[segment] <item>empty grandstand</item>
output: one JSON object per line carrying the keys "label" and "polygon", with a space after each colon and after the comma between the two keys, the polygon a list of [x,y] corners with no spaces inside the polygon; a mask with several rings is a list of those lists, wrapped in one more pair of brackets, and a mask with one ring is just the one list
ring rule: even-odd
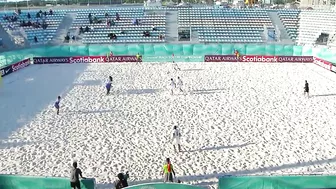
{"label": "empty grandstand", "polygon": [[335,35],[336,27],[336,14],[334,11],[308,10],[304,10],[300,12],[299,18],[298,41],[299,44],[314,44],[317,42],[328,42],[328,38],[334,35]]}
{"label": "empty grandstand", "polygon": [[190,27],[195,30],[199,32],[199,38],[200,42],[213,42],[242,43],[259,43],[263,42],[262,37],[261,36],[265,26],[271,29],[275,29],[268,15],[266,10],[259,9],[255,10],[243,9],[244,10],[236,9],[226,9],[204,8],[193,8],[191,9],[183,9],[179,10],[179,15],[178,19],[179,23],[179,27]]}
{"label": "empty grandstand", "polygon": [[294,41],[296,41],[297,40],[299,23],[299,15],[300,11],[295,9],[290,9],[286,10],[286,9],[284,10],[279,10],[278,13],[283,25],[285,28],[290,38]]}

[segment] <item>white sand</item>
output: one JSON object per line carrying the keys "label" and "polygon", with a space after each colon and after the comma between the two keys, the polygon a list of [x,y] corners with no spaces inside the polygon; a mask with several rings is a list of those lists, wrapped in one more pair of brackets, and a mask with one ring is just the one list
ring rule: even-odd
{"label": "white sand", "polygon": [[[29,175],[58,176],[68,176],[70,166],[73,160],[78,160],[85,177],[95,177],[100,188],[110,185],[115,179],[118,172],[130,170],[132,184],[161,180],[160,170],[166,157],[170,157],[179,177],[183,182],[202,185],[212,185],[217,182],[216,176],[228,174],[302,173],[320,172],[327,173],[336,169],[335,157],[336,123],[336,75],[312,64],[204,63],[186,63],[179,65],[182,71],[173,74],[171,65],[163,64],[119,64],[35,65],[4,78],[4,86],[0,91],[0,173],[4,174],[11,173]],[[179,125],[183,138],[183,148],[185,152],[175,153],[170,142],[173,125]],[[176,78],[181,75],[188,93],[171,96],[169,92],[169,81],[171,77]],[[114,93],[106,97],[104,86],[109,74],[114,78]],[[58,95],[63,96],[61,115],[56,117],[53,105]],[[329,96],[314,96],[308,99],[303,96],[304,79],[310,82],[311,95],[331,95]]]}

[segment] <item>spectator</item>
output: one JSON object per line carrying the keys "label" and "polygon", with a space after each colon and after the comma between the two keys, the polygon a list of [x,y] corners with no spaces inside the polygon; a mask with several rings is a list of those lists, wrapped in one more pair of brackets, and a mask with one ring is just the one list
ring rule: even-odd
{"label": "spectator", "polygon": [[127,187],[128,187],[128,183],[127,180],[129,177],[129,175],[127,171],[125,175],[122,173],[120,173],[117,175],[118,179],[115,183],[115,188],[117,189],[121,189]]}
{"label": "spectator", "polygon": [[155,31],[156,31],[156,28],[153,24],[152,26],[152,30]]}
{"label": "spectator", "polygon": [[40,18],[41,17],[41,13],[39,12],[37,13],[36,14],[36,18]]}
{"label": "spectator", "polygon": [[92,14],[90,12],[88,15],[89,20],[90,19],[92,18]]}
{"label": "spectator", "polygon": [[174,169],[172,164],[171,163],[169,158],[167,158],[166,161],[166,163],[163,167],[164,182],[173,182],[173,176],[176,177]]}
{"label": "spectator", "polygon": [[72,42],[75,42],[76,40],[76,36],[73,35],[72,38]]}
{"label": "spectator", "polygon": [[111,26],[115,26],[115,24],[114,20],[109,21],[112,22],[110,24]]}
{"label": "spectator", "polygon": [[49,11],[49,15],[53,15],[53,12],[51,8]]}
{"label": "spectator", "polygon": [[29,12],[27,15],[28,20],[29,19],[31,19],[31,16]]}
{"label": "spectator", "polygon": [[116,20],[119,21],[120,19],[120,17],[119,13],[116,13]]}
{"label": "spectator", "polygon": [[84,34],[84,30],[82,26],[79,28],[79,34],[80,36],[83,32]]}
{"label": "spectator", "polygon": [[17,13],[18,11],[18,15],[21,15],[22,12],[21,9],[18,9]]}
{"label": "spectator", "polygon": [[111,33],[107,36],[112,40],[116,40],[117,38],[116,34],[115,33]]}
{"label": "spectator", "polygon": [[18,19],[19,18],[15,15],[14,14],[11,18],[12,23],[13,22],[16,22]]}
{"label": "spectator", "polygon": [[45,10],[44,12],[44,16],[47,16],[47,12]]}
{"label": "spectator", "polygon": [[240,57],[240,54],[238,50],[235,50],[234,53],[237,59],[241,58]]}
{"label": "spectator", "polygon": [[48,25],[45,21],[42,23],[42,27],[44,30],[47,29]]}
{"label": "spectator", "polygon": [[[111,50],[108,54],[107,52],[107,58],[109,58],[113,56],[113,52]],[[110,80],[111,82],[112,80],[112,76]]]}
{"label": "spectator", "polygon": [[38,43],[38,40],[36,36],[34,36],[34,42],[37,43]]}
{"label": "spectator", "polygon": [[82,171],[78,168],[77,167],[77,162],[74,162],[73,165],[72,169],[71,167],[70,180],[70,184],[73,189],[81,189],[80,184],[79,176],[83,179],[84,179],[86,178],[82,176]]}
{"label": "spectator", "polygon": [[150,37],[150,35],[149,31],[144,31],[143,34],[144,37]]}
{"label": "spectator", "polygon": [[164,38],[162,34],[160,32],[159,36],[159,40],[163,40],[163,38]]}
{"label": "spectator", "polygon": [[94,16],[93,21],[93,23],[97,24],[98,23],[102,23],[101,19],[100,21],[96,16]]}
{"label": "spectator", "polygon": [[70,40],[70,36],[68,35],[70,35],[69,31],[65,37],[64,36],[64,41],[68,43]]}
{"label": "spectator", "polygon": [[133,19],[132,24],[135,25],[139,25],[139,20],[137,19]]}
{"label": "spectator", "polygon": [[109,16],[109,14],[107,13],[105,13],[105,18],[108,18]]}
{"label": "spectator", "polygon": [[6,26],[10,29],[8,30],[14,30],[15,28],[12,24],[8,24],[8,26]]}
{"label": "spectator", "polygon": [[41,9],[39,12],[41,15],[43,13]]}
{"label": "spectator", "polygon": [[68,35],[64,37],[64,41],[68,43],[70,39],[70,37]]}
{"label": "spectator", "polygon": [[40,28],[40,24],[37,20],[37,22],[33,23],[32,24],[33,27],[36,28]]}
{"label": "spectator", "polygon": [[89,32],[90,30],[88,26],[85,27],[85,32]]}

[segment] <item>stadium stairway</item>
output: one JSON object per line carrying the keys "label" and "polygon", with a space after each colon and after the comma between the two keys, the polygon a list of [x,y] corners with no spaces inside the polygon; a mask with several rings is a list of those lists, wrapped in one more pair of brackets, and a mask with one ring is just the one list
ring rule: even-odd
{"label": "stadium stairway", "polygon": [[171,42],[177,42],[178,40],[178,30],[177,25],[178,11],[170,11],[166,13],[166,35],[165,33],[166,42],[170,43]]}
{"label": "stadium stairway", "polygon": [[190,38],[191,36],[190,41],[192,41],[194,43],[199,43],[199,35],[198,31],[192,31],[191,34]]}
{"label": "stadium stairway", "polygon": [[278,30],[279,28],[281,34],[280,37],[281,42],[286,43],[293,43],[287,32],[287,31],[281,21],[277,13],[278,12],[270,12],[268,13],[273,25],[278,27]]}
{"label": "stadium stairway", "polygon": [[67,13],[64,17],[63,19],[59,25],[59,27],[58,27],[54,37],[53,40],[50,41],[50,44],[54,45],[61,44],[64,42],[64,38],[67,34],[74,20],[76,19],[77,13]]}
{"label": "stadium stairway", "polygon": [[7,49],[14,49],[16,46],[14,40],[14,38],[8,34],[2,26],[1,24],[0,26],[0,35],[2,39],[2,43],[6,46]]}

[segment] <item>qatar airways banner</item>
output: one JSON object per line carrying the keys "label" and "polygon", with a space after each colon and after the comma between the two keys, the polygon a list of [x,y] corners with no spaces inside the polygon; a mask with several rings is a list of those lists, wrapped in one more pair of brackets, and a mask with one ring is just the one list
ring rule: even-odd
{"label": "qatar airways banner", "polygon": [[250,55],[244,55],[239,57],[239,59],[234,55],[205,55],[205,57],[204,61],[207,62],[256,62],[275,63],[289,62],[294,63],[310,63],[314,62],[314,57],[312,56],[270,56]]}
{"label": "qatar airways banner", "polygon": [[[34,64],[64,64],[83,63],[100,63],[119,62],[138,62],[136,56],[113,56],[109,57],[105,56],[76,56],[74,57],[34,57],[33,60]],[[142,61],[141,58],[140,61]]]}
{"label": "qatar airways banner", "polygon": [[2,68],[0,69],[0,73],[2,77],[3,77],[17,71],[22,69],[30,65],[30,58],[29,58],[18,62]]}
{"label": "qatar airways banner", "polygon": [[336,71],[334,66],[332,66],[332,63],[322,59],[315,57],[314,58],[314,62],[315,64],[320,66],[328,70],[336,72],[334,71]]}

